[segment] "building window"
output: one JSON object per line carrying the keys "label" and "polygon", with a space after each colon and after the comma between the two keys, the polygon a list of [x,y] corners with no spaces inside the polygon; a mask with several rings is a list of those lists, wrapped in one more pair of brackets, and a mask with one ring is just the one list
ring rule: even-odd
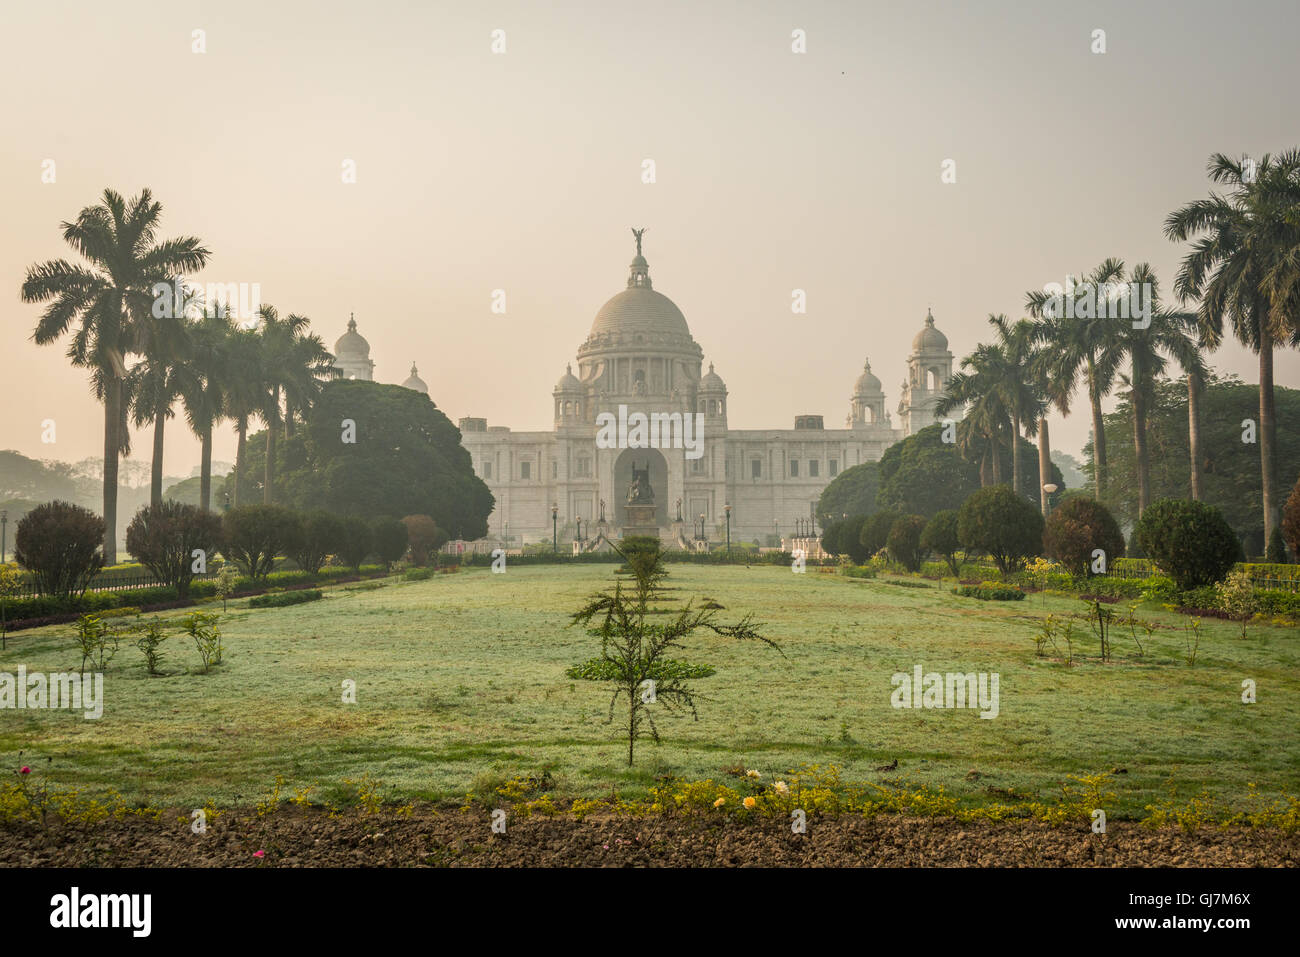
{"label": "building window", "polygon": [[705,473],[705,466],[704,468],[705,459],[701,457],[696,459],[692,460],[691,467],[692,474],[701,475]]}
{"label": "building window", "polygon": [[756,479],[761,478],[762,470],[761,463],[761,459],[755,458],[751,460],[751,478]]}
{"label": "building window", "polygon": [[552,478],[554,479],[558,478],[558,460],[552,459]]}
{"label": "building window", "polygon": [[799,477],[799,461],[791,458],[790,463],[790,473],[791,477]]}
{"label": "building window", "polygon": [[576,476],[581,477],[590,477],[591,473],[591,459],[587,457],[581,457],[576,460],[575,469]]}
{"label": "building window", "polygon": [[814,459],[809,461],[808,466],[808,472],[809,476],[814,478],[819,476],[819,460]]}
{"label": "building window", "polygon": [[835,477],[838,473],[838,460],[833,458],[829,459],[828,468],[829,477]]}
{"label": "building window", "polygon": [[521,469],[520,476],[522,480],[529,480],[531,477],[531,463],[528,461],[522,461],[520,467]]}
{"label": "building window", "polygon": [[492,465],[491,461],[485,461],[482,463],[483,477],[486,479],[492,479]]}

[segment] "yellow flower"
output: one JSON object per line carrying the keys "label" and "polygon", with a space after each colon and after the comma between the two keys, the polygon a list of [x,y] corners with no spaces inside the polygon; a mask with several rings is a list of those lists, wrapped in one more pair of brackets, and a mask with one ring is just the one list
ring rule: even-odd
{"label": "yellow flower", "polygon": [[751,769],[746,771],[746,776],[753,779],[757,779],[761,777],[760,772]]}
{"label": "yellow flower", "polygon": [[755,799],[751,796],[752,797],[746,797],[743,802],[744,806],[748,809],[752,809],[755,807],[756,803]]}
{"label": "yellow flower", "polygon": [[725,803],[725,798],[721,797],[716,799],[713,805],[716,808],[722,807]]}
{"label": "yellow flower", "polygon": [[783,781],[776,781],[774,784],[774,790],[781,795],[785,795],[789,793],[788,785]]}

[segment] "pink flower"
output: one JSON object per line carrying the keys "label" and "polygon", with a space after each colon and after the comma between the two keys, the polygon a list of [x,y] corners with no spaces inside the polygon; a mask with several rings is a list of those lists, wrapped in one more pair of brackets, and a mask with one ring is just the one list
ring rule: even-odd
{"label": "pink flower", "polygon": [[24,775],[30,774],[31,770],[29,766],[23,766],[19,772]]}
{"label": "pink flower", "polygon": [[264,850],[258,850],[253,853],[253,857],[260,858],[264,858],[265,854]]}

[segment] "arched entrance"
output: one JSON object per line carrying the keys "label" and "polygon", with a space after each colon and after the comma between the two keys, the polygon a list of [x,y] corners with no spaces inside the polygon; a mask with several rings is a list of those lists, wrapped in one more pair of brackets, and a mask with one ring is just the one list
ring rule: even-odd
{"label": "arched entrance", "polygon": [[632,470],[634,463],[638,470],[649,469],[650,488],[654,496],[656,522],[661,528],[669,525],[668,498],[668,470],[666,461],[658,449],[625,449],[615,461],[612,486],[613,490],[614,506],[612,518],[617,527],[629,525],[626,510],[628,490],[633,480]]}

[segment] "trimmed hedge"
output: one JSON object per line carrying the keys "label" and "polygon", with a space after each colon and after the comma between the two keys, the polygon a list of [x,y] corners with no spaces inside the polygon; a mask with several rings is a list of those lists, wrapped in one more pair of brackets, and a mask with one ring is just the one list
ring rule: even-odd
{"label": "trimmed hedge", "polygon": [[270,593],[253,597],[249,601],[249,608],[259,608],[282,607],[323,599],[323,591],[319,589],[302,589],[293,591]]}
{"label": "trimmed hedge", "polygon": [[1012,600],[1016,601],[1025,599],[1025,593],[1018,588],[994,582],[983,582],[978,585],[960,585],[952,589],[953,594],[964,597],[971,597],[983,600],[994,600],[1001,601]]}

